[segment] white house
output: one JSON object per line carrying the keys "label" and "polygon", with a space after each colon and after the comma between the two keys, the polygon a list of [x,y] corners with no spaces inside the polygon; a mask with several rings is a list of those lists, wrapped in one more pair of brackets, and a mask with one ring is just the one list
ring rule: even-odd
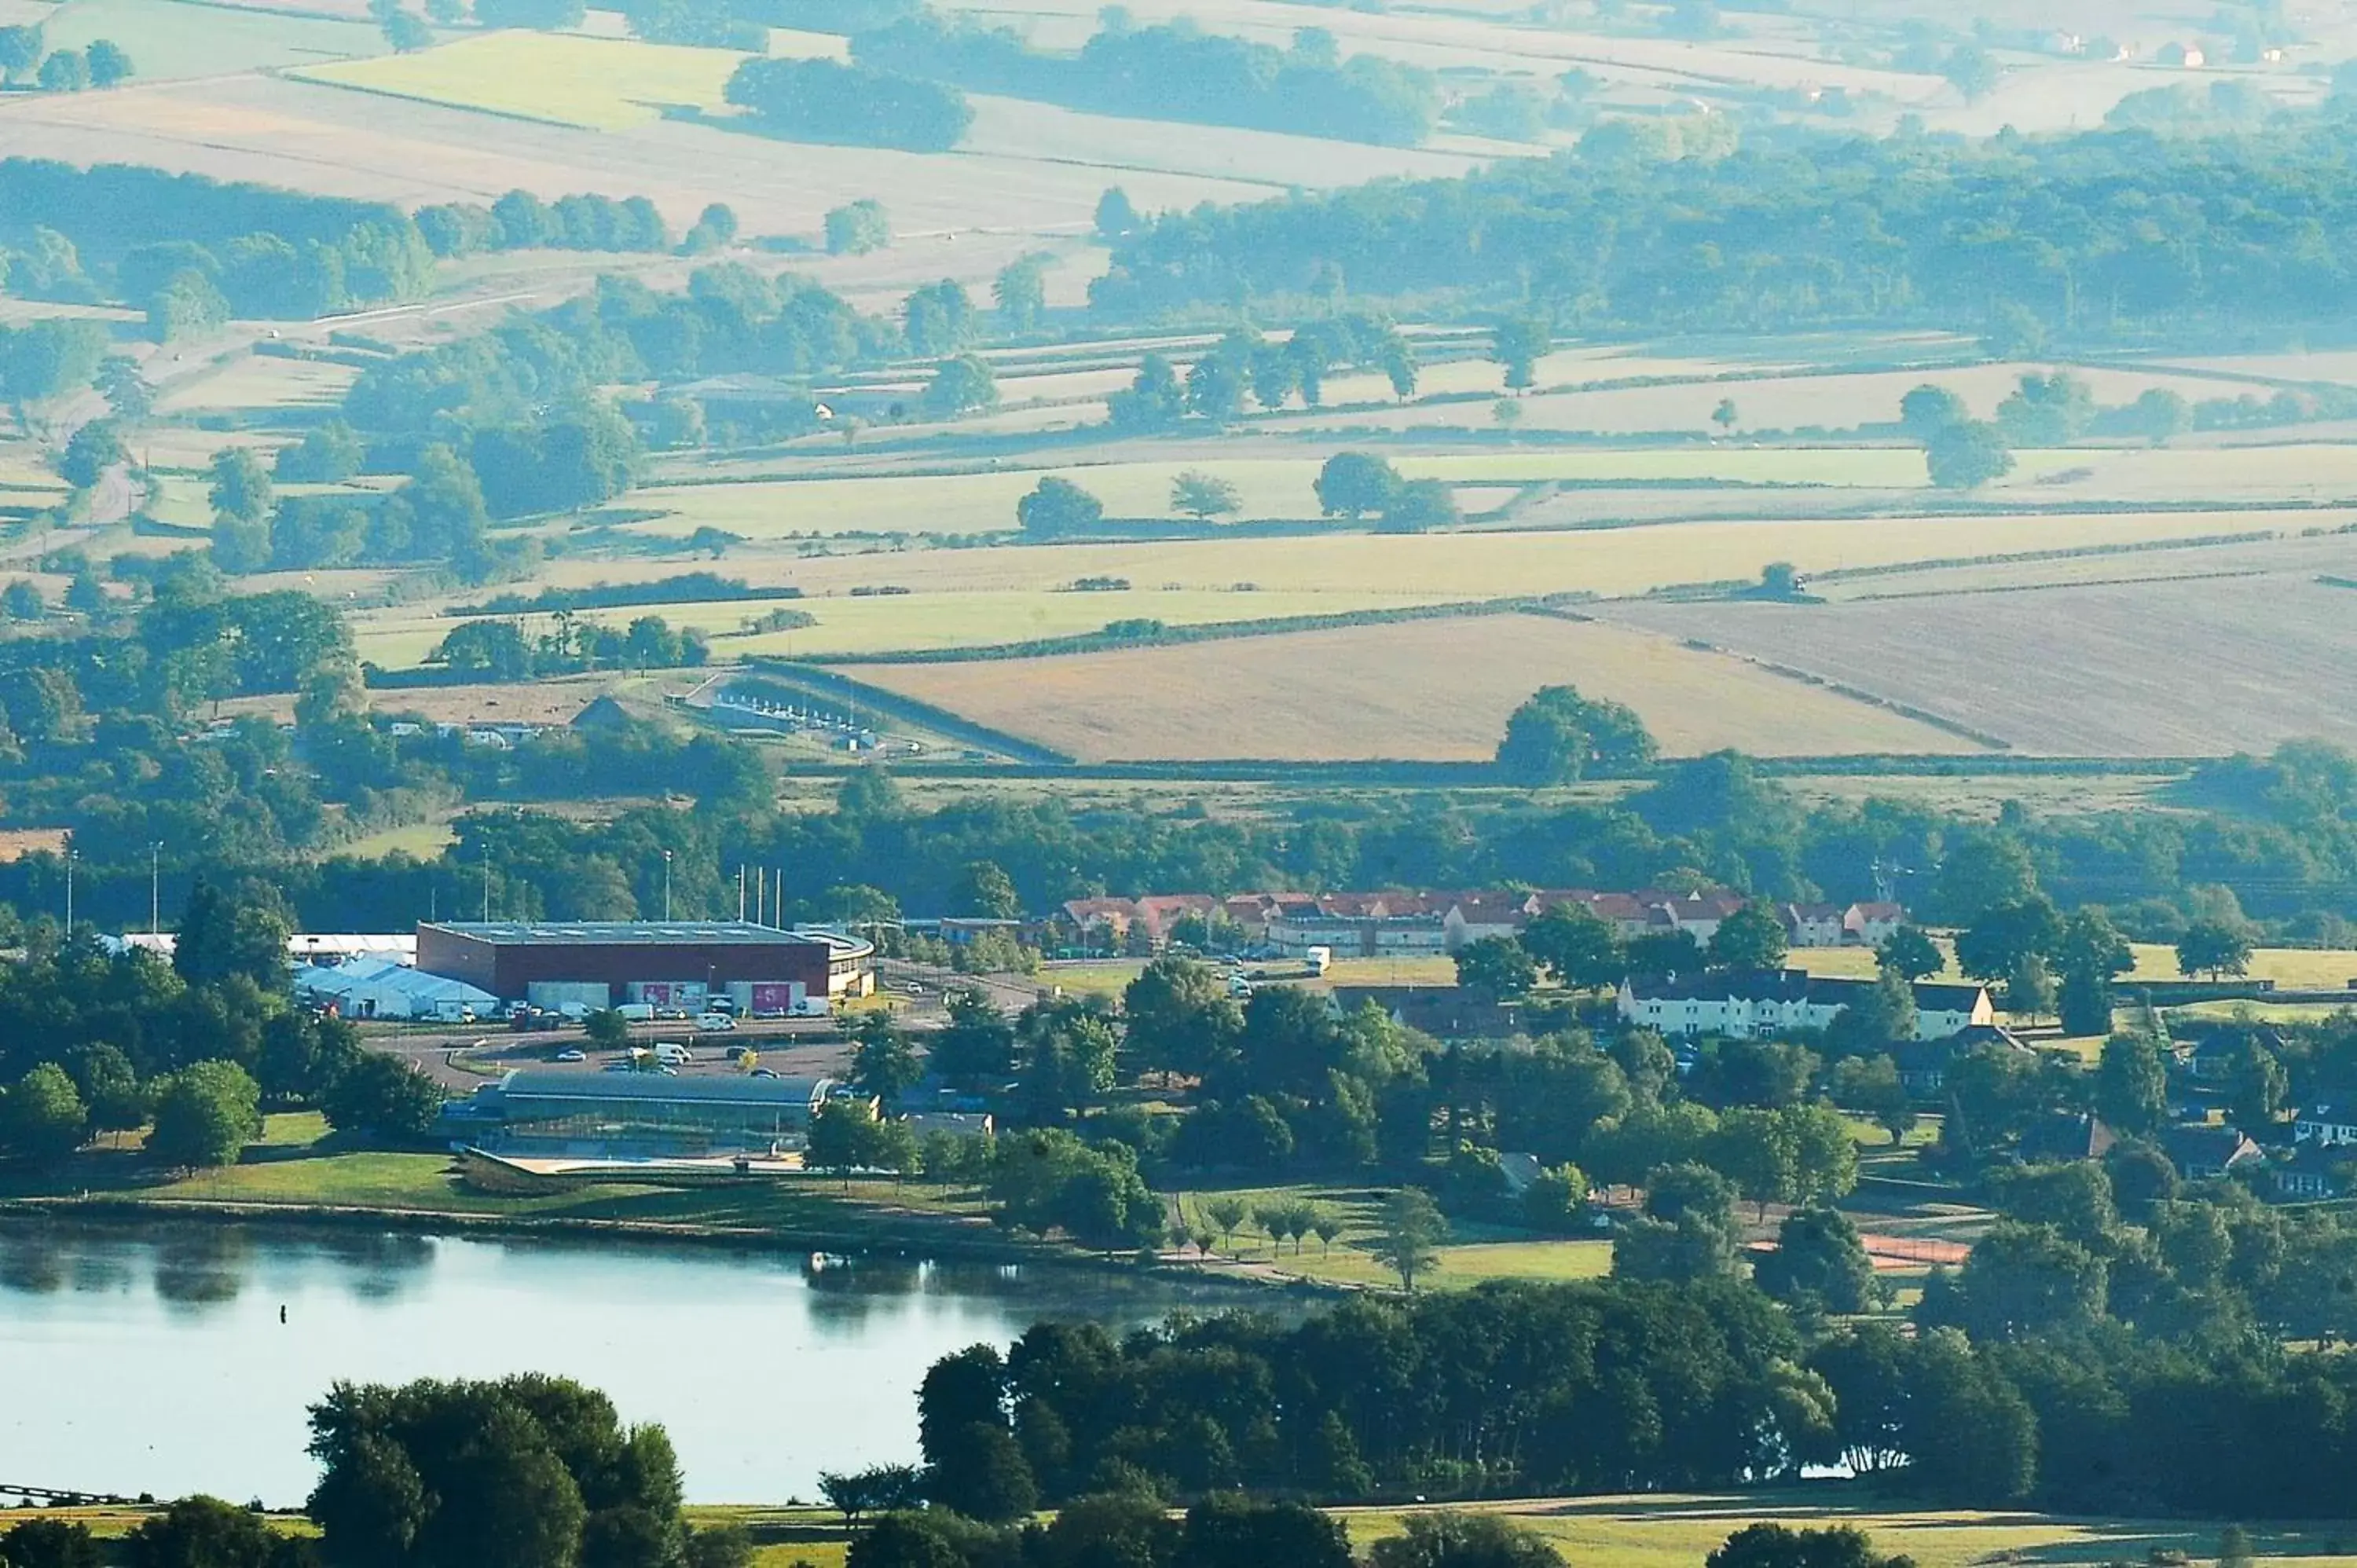
{"label": "white house", "polygon": [[1844,909],[1837,906],[1821,903],[1806,904],[1785,902],[1772,907],[1784,929],[1789,945],[1801,948],[1830,948],[1841,946],[1847,938]]}
{"label": "white house", "polygon": [[[1871,981],[1813,977],[1801,970],[1709,972],[1693,977],[1629,978],[1620,987],[1619,1010],[1623,1019],[1669,1035],[1765,1037],[1803,1029],[1823,1029],[1844,1009],[1872,991]],[[1987,988],[1979,984],[1916,983],[1917,1040],[1941,1039],[1973,1026],[1994,1025],[1994,1008]]]}
{"label": "white house", "polygon": [[1903,906],[1894,902],[1859,902],[1851,904],[1843,914],[1844,940],[1852,944],[1878,947],[1908,921],[1908,914]]}
{"label": "white house", "polygon": [[2294,1123],[2294,1141],[2327,1146],[2341,1145],[2357,1145],[2357,1107],[2319,1104],[2298,1112]]}

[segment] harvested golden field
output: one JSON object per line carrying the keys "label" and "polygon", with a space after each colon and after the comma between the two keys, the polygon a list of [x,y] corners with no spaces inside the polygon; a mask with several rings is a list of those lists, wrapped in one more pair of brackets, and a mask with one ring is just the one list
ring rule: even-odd
{"label": "harvested golden field", "polygon": [[[1804,571],[2168,540],[2280,527],[2279,513],[2224,513],[1670,522],[1609,529],[1391,536],[1360,532],[1131,544],[1079,544],[907,552],[880,567],[873,554],[793,558],[731,555],[723,569],[756,581],[796,584],[813,595],[886,579],[918,589],[987,592],[1048,589],[1086,575],[1118,575],[1140,585],[1218,588],[1249,581],[1264,591],[1349,591],[1462,600],[1576,591],[1623,596],[1673,585],[1754,578],[1766,563],[1789,560]],[[655,576],[682,569],[678,564],[559,564],[549,571]],[[2351,514],[2323,513],[2313,523],[2339,524]]]}
{"label": "harvested golden field", "polygon": [[[1737,378],[1723,369],[1677,383],[1545,393],[1515,399],[1518,430],[1624,432],[1716,430],[1712,416],[1723,399],[1735,403],[1738,417],[1731,433],[1737,442],[1753,429],[1845,428],[1897,419],[1900,399],[1915,387],[1929,383],[1957,392],[1981,418],[1991,416],[2025,371],[2050,370],[2043,364],[1990,364],[1952,369]],[[1389,430],[1491,428],[1496,424],[1491,404],[1462,403],[1290,416],[1281,423],[1288,429],[1380,428]],[[2071,372],[2088,383],[2100,404],[2127,403],[2149,387],[2166,387],[2194,402],[2227,392],[2217,381],[2165,372],[2073,366]],[[1664,371],[1605,371],[1590,379]]]}
{"label": "harvested golden field", "polygon": [[2301,578],[2274,576],[2050,588],[1806,607],[1752,604],[1601,606],[1611,619],[1804,671],[1960,723],[2031,753],[2123,757],[2197,757],[2269,748],[2287,739],[2310,737],[2357,743],[2357,713],[2348,696],[2357,686],[2357,593]]}
{"label": "harvested golden field", "polygon": [[[694,627],[715,636],[714,656],[725,660],[759,654],[809,658],[975,646],[1093,633],[1115,620],[1146,618],[1185,625],[1350,612],[1431,601],[1429,596],[1339,592],[1240,593],[1232,591],[1140,589],[1124,592],[924,593],[754,601],[737,600],[581,611],[576,618],[619,628],[641,616],[658,616],[674,628]],[[361,657],[387,668],[414,667],[460,620],[404,607],[358,618],[354,629]],[[776,607],[800,610],[815,618],[816,625],[791,630],[737,636],[741,624]],[[522,617],[528,632],[536,636],[554,624],[551,617]],[[872,582],[889,585],[891,567],[878,564]]]}
{"label": "harvested golden field", "polygon": [[[226,360],[210,370],[174,381],[155,399],[158,413],[174,413],[230,410],[258,410],[325,406],[338,403],[360,373],[356,367],[334,362],[244,355]],[[213,439],[225,442],[227,437],[215,434]]]}
{"label": "harvested golden field", "polygon": [[[1238,489],[1243,519],[1307,521],[1320,515],[1314,487],[1323,456],[1211,456],[1193,460],[1116,461],[956,474],[813,477],[651,487],[633,493],[626,504],[672,514],[640,526],[649,532],[683,534],[709,523],[759,541],[813,532],[947,533],[1012,530],[1018,499],[1049,474],[1071,480],[1098,497],[1110,518],[1170,517],[1169,487],[1178,473],[1197,469],[1225,478]],[[1403,476],[1463,485],[1710,483],[1854,488],[1880,491],[1923,489],[1926,475],[1921,452],[1906,446],[1753,447],[1727,445],[1670,449],[1488,452],[1471,455],[1396,456],[1391,461]],[[2018,453],[2019,472],[2027,478],[2111,456],[2178,456],[2169,453],[2127,455],[2069,451]],[[2213,523],[2187,532],[2219,532]]]}
{"label": "harvested golden field", "polygon": [[[868,148],[802,146],[671,119],[603,132],[517,119],[274,76],[233,76],[106,93],[10,95],[0,102],[0,131],[14,156],[125,162],[409,205],[456,200],[487,202],[515,188],[550,199],[571,192],[648,196],[682,229],[710,201],[731,203],[749,234],[817,234],[827,209],[870,196],[888,199],[900,243],[877,256],[809,269],[823,281],[873,270],[869,263],[906,265],[910,282],[951,274],[985,284],[1004,254],[984,267],[965,259],[978,236],[998,232],[1028,246],[1042,232],[1084,233],[1108,178],[1106,167],[1051,156],[929,156]],[[1256,199],[1276,188],[1260,182],[1126,169],[1118,177],[1141,207],[1157,209]]]}
{"label": "harvested golden field", "polygon": [[1663,639],[1601,625],[1510,615],[1411,622],[1014,661],[853,667],[846,673],[1091,761],[1246,757],[1294,760],[1387,758],[1472,761],[1492,755],[1510,713],[1542,684],[1565,683],[1635,706],[1670,755],[1692,755],[1730,746],[1760,755],[1971,752],[1975,746],[1926,725]]}

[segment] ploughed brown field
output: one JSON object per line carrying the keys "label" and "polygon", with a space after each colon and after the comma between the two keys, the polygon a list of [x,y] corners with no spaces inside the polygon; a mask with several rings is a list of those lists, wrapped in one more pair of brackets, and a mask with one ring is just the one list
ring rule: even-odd
{"label": "ploughed brown field", "polygon": [[2266,575],[1975,593],[1821,606],[1625,603],[1597,607],[1617,624],[1709,644],[1861,689],[2000,738],[2026,752],[2089,756],[2189,757],[2264,750],[2295,737],[2357,744],[2357,590],[2327,585],[2310,576]]}

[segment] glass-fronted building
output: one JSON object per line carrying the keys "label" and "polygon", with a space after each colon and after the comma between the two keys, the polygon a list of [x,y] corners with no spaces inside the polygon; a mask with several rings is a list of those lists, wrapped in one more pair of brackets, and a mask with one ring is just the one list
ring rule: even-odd
{"label": "glass-fronted building", "polygon": [[834,1079],[810,1077],[674,1076],[662,1073],[518,1069],[452,1108],[443,1128],[456,1139],[494,1151],[591,1154],[636,1153],[688,1155],[780,1151],[803,1147],[813,1113],[835,1086]]}

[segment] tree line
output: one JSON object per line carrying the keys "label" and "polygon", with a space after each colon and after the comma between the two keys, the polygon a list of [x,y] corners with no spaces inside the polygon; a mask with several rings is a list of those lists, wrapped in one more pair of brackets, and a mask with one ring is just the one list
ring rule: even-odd
{"label": "tree line", "polygon": [[[82,287],[145,309],[165,287],[195,288],[194,280],[232,304],[238,314],[267,317],[308,317],[337,309],[418,297],[431,282],[432,252],[409,216],[396,207],[120,165],[100,165],[85,169],[42,159],[0,159],[0,237],[13,247],[46,230],[110,271],[109,285]],[[74,271],[55,279],[46,293],[70,296]]]}
{"label": "tree line", "polygon": [[1372,55],[1341,59],[1333,36],[1323,28],[1300,28],[1286,50],[1236,37],[1204,33],[1188,20],[1138,27],[1117,16],[1071,55],[1034,50],[1013,30],[942,17],[928,10],[852,38],[853,58],[859,65],[909,78],[953,83],[962,88],[1131,116],[1250,127],[1394,145],[1417,145],[1428,136],[1437,111],[1438,91],[1430,73]]}
{"label": "tree line", "polygon": [[[2033,353],[2046,335],[2127,339],[2221,323],[2282,328],[2337,321],[2349,293],[2340,274],[2357,206],[2314,191],[2346,191],[2350,144],[2338,122],[2309,117],[2251,134],[2161,139],[2141,132],[2103,131],[1980,142],[1916,137],[1877,139],[1797,131],[1753,137],[1723,157],[1608,157],[1509,161],[1456,180],[1381,181],[1346,190],[1161,215],[1116,240],[1112,271],[1092,289],[1092,305],[1115,318],[1148,317],[1249,301],[1309,301],[1346,286],[1356,297],[1447,297],[1464,308],[1537,309],[1562,328],[1781,330],[1835,324],[1932,325],[1983,335],[2000,353]],[[2296,210],[2319,229],[2320,247],[2294,255],[2276,242],[2275,215]],[[2164,233],[2148,223],[2155,209],[2170,213]]]}
{"label": "tree line", "polygon": [[96,1134],[148,1129],[143,1153],[167,1168],[231,1165],[261,1129],[264,1108],[318,1107],[336,1129],[400,1141],[420,1137],[441,1110],[439,1086],[400,1058],[365,1050],[350,1024],[296,1006],[289,993],[288,914],[274,890],[253,881],[230,890],[199,880],[180,913],[176,947],[169,961],[140,949],[109,954],[85,930],[67,940],[38,927],[24,932],[27,957],[0,972],[0,1015],[7,1032],[0,1060],[0,1150],[41,1169],[58,1165]]}

